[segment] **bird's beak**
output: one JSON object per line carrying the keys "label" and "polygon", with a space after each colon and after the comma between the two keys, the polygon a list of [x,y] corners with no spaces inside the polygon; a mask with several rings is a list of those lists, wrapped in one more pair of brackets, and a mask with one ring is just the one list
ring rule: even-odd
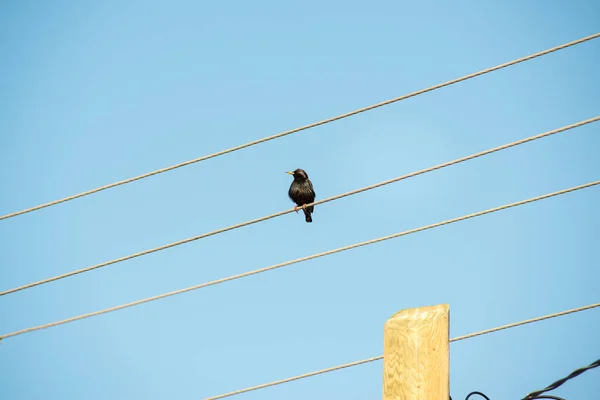
{"label": "bird's beak", "polygon": [[286,171],[287,174],[294,175],[294,173],[292,172],[288,172]]}

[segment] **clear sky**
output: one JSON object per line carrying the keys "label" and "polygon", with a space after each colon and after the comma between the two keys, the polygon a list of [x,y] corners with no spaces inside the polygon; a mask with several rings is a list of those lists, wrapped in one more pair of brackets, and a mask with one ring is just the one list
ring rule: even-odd
{"label": "clear sky", "polygon": [[[0,1],[0,211],[2,215],[211,153],[405,94],[598,32],[600,8],[598,1],[300,1],[46,1]],[[119,311],[7,339],[0,344],[0,399],[196,399],[382,354],[384,323],[395,311],[447,302],[451,309],[451,337],[600,301],[598,256],[600,186],[535,203]],[[304,167],[321,199],[599,115],[600,111],[600,38],[522,64],[353,117],[110,190],[0,222],[0,291],[290,208],[287,191],[292,179],[283,172]],[[62,319],[600,179],[600,122],[515,148],[316,207],[312,225],[295,213],[0,298],[0,334]],[[495,400],[518,399],[600,358],[600,310],[592,310],[451,344],[451,395],[457,400],[476,389]],[[381,399],[382,362],[373,363],[238,396],[245,399]],[[593,369],[553,393],[577,400],[594,399],[600,389],[600,371]]]}

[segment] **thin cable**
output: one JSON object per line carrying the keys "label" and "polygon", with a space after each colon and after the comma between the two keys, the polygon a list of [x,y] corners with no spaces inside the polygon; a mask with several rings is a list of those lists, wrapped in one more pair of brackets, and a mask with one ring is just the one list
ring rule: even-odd
{"label": "thin cable", "polygon": [[[340,365],[292,377],[255,386],[203,399],[205,400],[215,400],[224,398],[281,384],[322,374],[376,361],[384,359],[383,356],[374,357],[362,360]],[[597,303],[573,309],[526,320],[498,327],[477,332],[451,339],[450,342],[458,341],[495,332],[506,329],[541,321],[587,310],[598,307],[600,307],[600,303]]]}
{"label": "thin cable", "polygon": [[498,70],[554,52],[560,50],[600,37],[600,32],[592,35],[573,41],[499,65],[433,86],[405,95],[375,104],[327,119],[257,140],[208,155],[150,172],[84,192],[16,212],[0,216],[0,220],[6,219],[75,199],[152,176],[232,152],[298,132],[346,118],[354,115],[403,100],[463,81]]}
{"label": "thin cable", "polygon": [[[583,121],[516,141],[438,165],[404,175],[385,181],[348,192],[311,203],[307,205],[317,205],[360,193],[422,174],[463,162],[505,149],[543,138],[557,133],[565,131],[600,120],[600,115]],[[0,292],[0,297],[5,295],[79,274],[138,257],[184,244],[218,234],[277,217],[294,211],[294,208],[290,209],[242,223],[219,229],[193,237],[126,256],[59,275],[11,289]]]}
{"label": "thin cable", "polygon": [[519,326],[542,321],[543,320],[549,319],[583,311],[595,308],[600,307],[600,303],[595,303],[577,308],[559,312],[540,317],[530,319],[493,328],[486,330],[480,331],[476,333],[464,335],[451,339],[450,342],[460,341],[478,336],[487,334]]}
{"label": "thin cable", "polygon": [[[476,217],[552,197],[579,190],[600,184],[600,180],[596,181],[528,199],[497,207],[451,219],[390,235],[354,244],[285,262],[208,282],[166,293],[105,309],[38,326],[28,328],[18,331],[0,336],[0,340],[26,333],[56,326],[90,317],[99,315],[115,311],[175,295],[191,291],[261,273],[298,263],[344,251],[368,245],[403,236]],[[470,336],[454,339],[461,340]]]}

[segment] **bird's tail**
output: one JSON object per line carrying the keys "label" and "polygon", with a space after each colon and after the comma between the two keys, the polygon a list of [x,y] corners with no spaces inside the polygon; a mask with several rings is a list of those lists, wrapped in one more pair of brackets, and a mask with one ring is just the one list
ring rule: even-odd
{"label": "bird's tail", "polygon": [[312,221],[311,213],[313,212],[313,208],[311,207],[307,207],[307,208],[303,210],[305,215],[305,220],[307,223],[311,223]]}

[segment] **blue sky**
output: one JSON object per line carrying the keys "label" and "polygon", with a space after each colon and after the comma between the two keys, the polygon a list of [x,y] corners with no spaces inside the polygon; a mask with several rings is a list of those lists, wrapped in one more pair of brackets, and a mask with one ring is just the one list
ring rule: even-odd
{"label": "blue sky", "polygon": [[[415,2],[317,2],[69,1],[37,2],[0,2],[0,174],[2,215],[194,158],[392,98],[598,32],[599,3],[591,1]],[[593,188],[104,315],[4,340],[0,346],[0,399],[145,399],[200,398],[382,354],[384,321],[400,309],[443,303],[451,304],[451,337],[599,301],[597,252],[600,188]],[[516,66],[379,109],[104,192],[0,222],[0,291],[290,208],[287,192],[291,179],[283,172],[304,167],[321,199],[599,115],[600,93],[600,38]],[[100,309],[600,179],[598,122],[515,148],[316,207],[311,225],[296,213],[0,298],[0,334]],[[599,358],[600,311],[594,310],[451,344],[451,394],[455,400],[476,389],[496,400],[522,397]],[[357,399],[382,397],[382,363],[377,362],[239,396],[245,399]],[[592,399],[600,388],[599,372],[594,369],[554,392],[570,399]]]}

